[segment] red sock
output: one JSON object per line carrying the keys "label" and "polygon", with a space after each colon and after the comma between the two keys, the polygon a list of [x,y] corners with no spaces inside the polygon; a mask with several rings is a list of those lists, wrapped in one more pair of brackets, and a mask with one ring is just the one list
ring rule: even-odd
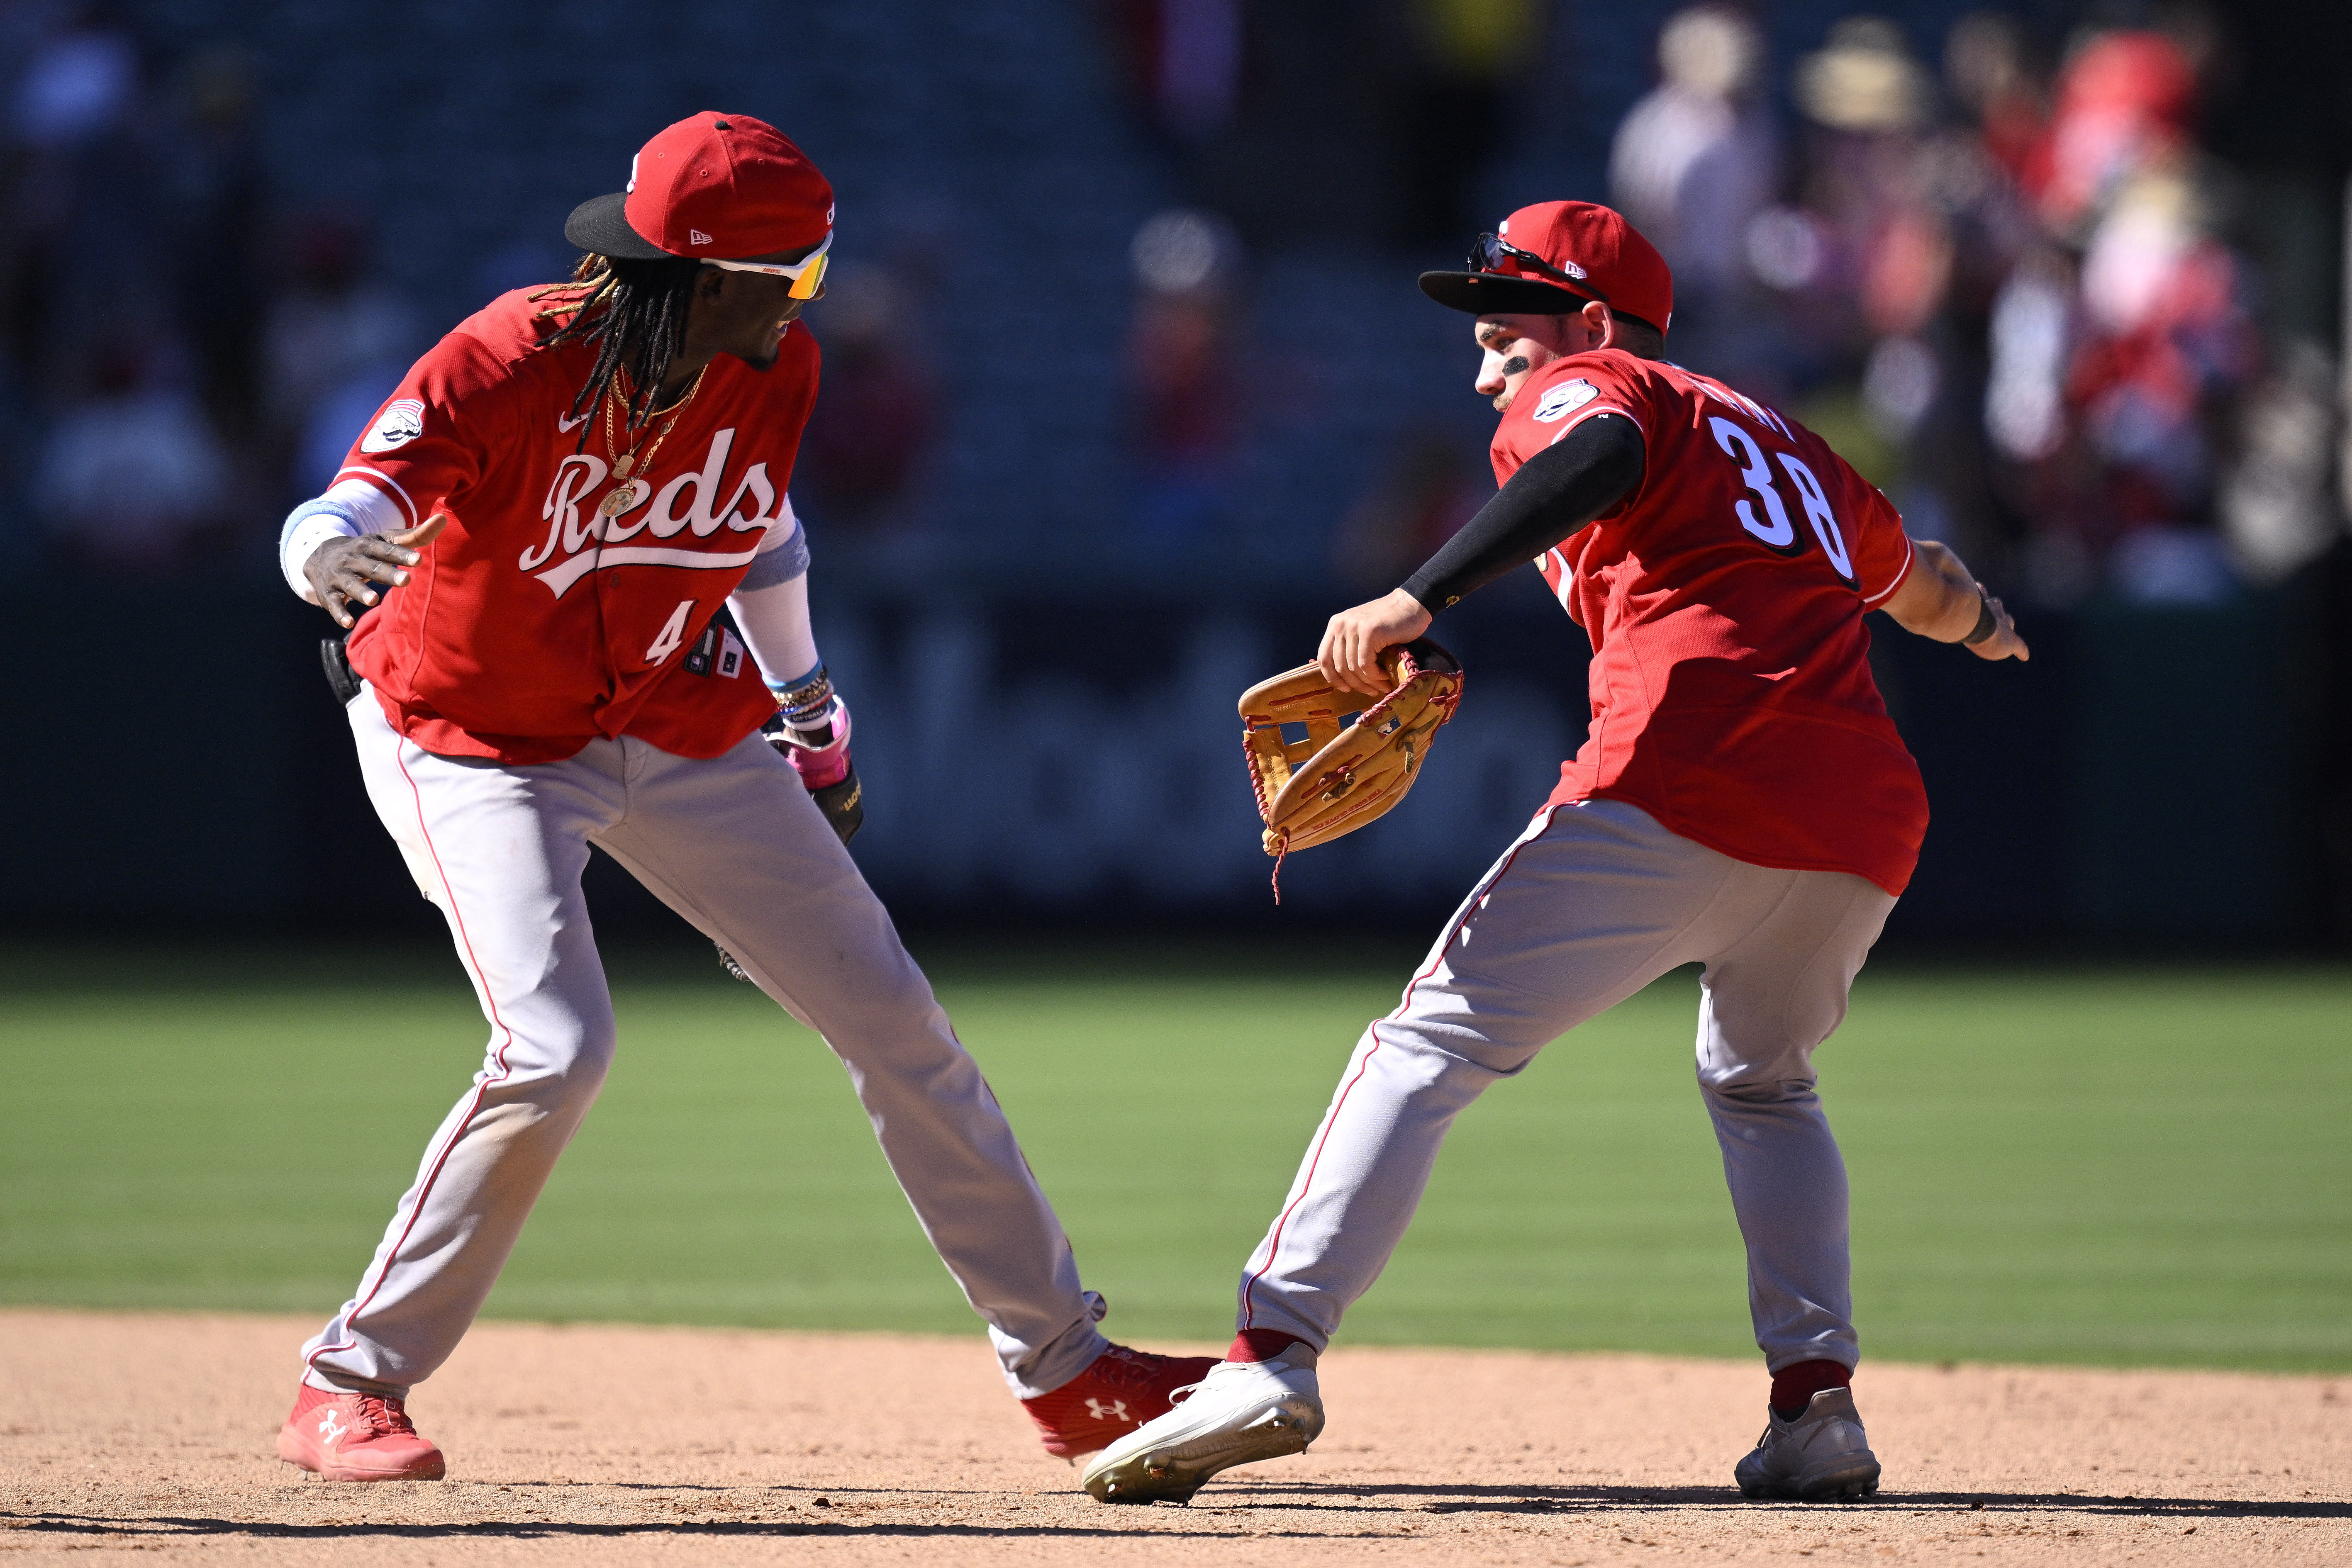
{"label": "red sock", "polygon": [[1814,1394],[1826,1389],[1851,1386],[1851,1368],[1831,1360],[1811,1360],[1785,1367],[1773,1375],[1769,1402],[1773,1410],[1787,1420],[1801,1414]]}
{"label": "red sock", "polygon": [[1277,1331],[1260,1329],[1251,1329],[1239,1332],[1224,1356],[1228,1362],[1261,1362],[1275,1359],[1292,1345],[1305,1343],[1295,1336]]}

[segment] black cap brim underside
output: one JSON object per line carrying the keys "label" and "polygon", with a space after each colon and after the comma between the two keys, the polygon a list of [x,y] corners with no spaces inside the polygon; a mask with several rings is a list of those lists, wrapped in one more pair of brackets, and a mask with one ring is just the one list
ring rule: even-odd
{"label": "black cap brim underside", "polygon": [[593,198],[576,206],[567,219],[563,229],[567,240],[583,250],[605,256],[635,260],[669,259],[671,255],[646,240],[630,226],[625,214],[625,193],[614,193]]}
{"label": "black cap brim underside", "polygon": [[1599,297],[1581,295],[1559,286],[1508,275],[1462,271],[1432,271],[1420,274],[1419,286],[1425,295],[1444,306],[1475,315],[1505,314],[1574,314]]}

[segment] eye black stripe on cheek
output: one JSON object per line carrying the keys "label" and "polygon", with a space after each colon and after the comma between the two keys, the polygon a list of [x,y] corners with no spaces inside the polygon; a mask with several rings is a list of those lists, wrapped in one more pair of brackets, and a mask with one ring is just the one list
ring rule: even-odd
{"label": "eye black stripe on cheek", "polygon": [[1502,373],[1507,376],[1522,373],[1530,368],[1530,361],[1525,357],[1515,356],[1504,361],[1501,370]]}

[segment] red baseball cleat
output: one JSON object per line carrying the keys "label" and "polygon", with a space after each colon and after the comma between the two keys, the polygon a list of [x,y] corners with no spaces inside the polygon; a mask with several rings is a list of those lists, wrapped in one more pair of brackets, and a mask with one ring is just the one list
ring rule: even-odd
{"label": "red baseball cleat", "polygon": [[417,1434],[400,1400],[370,1395],[332,1393],[305,1385],[277,1440],[279,1458],[331,1481],[442,1480],[446,1472],[444,1457],[438,1448]]}
{"label": "red baseball cleat", "polygon": [[1169,1411],[1172,1392],[1201,1381],[1218,1362],[1214,1356],[1170,1356],[1112,1344],[1074,1380],[1046,1394],[1020,1402],[1039,1428],[1041,1440],[1049,1454],[1070,1460],[1100,1449],[1139,1426]]}

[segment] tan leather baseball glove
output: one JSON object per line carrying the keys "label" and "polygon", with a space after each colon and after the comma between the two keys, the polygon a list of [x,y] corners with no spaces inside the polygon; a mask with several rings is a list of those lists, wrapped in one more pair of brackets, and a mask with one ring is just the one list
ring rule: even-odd
{"label": "tan leather baseball glove", "polygon": [[[1437,730],[1452,717],[1460,700],[1464,677],[1457,660],[1435,642],[1423,638],[1382,653],[1381,665],[1394,682],[1394,690],[1376,702],[1333,686],[1312,663],[1250,687],[1240,699],[1246,756],[1262,819],[1265,851],[1279,863],[1283,854],[1337,838],[1376,819],[1401,801],[1414,781]],[[1283,726],[1305,726],[1305,740],[1286,741]]]}

